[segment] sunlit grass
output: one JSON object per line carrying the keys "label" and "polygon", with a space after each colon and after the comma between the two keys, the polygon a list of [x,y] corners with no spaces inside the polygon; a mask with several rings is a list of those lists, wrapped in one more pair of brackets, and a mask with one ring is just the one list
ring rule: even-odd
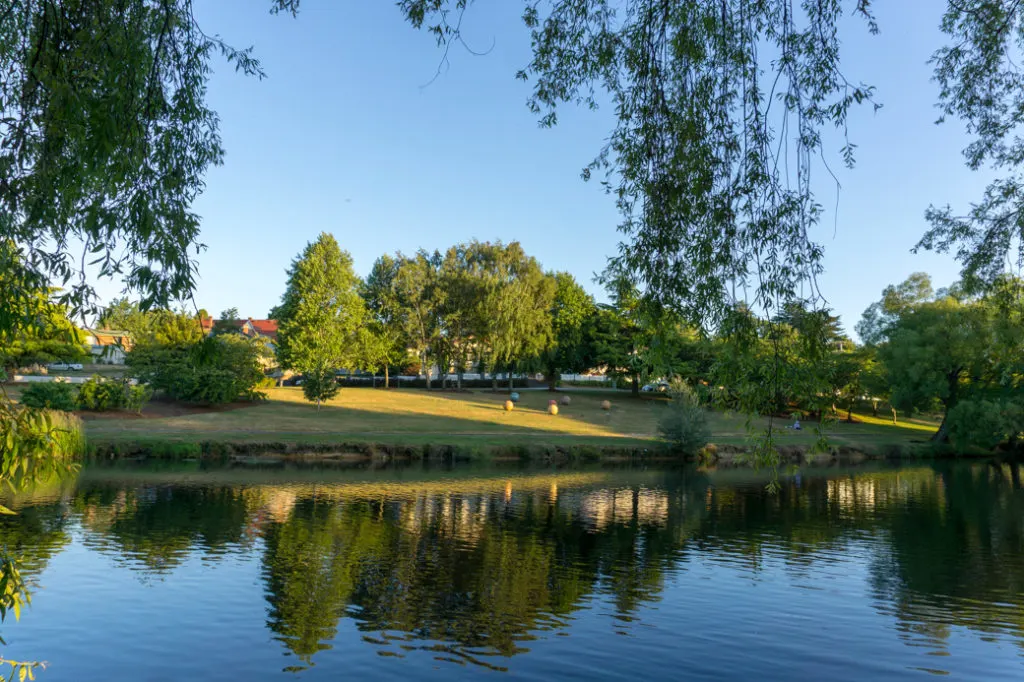
{"label": "sunlit grass", "polygon": [[891,417],[877,417],[867,414],[863,414],[854,412],[853,416],[856,423],[893,427],[933,433],[937,430],[938,424],[928,422],[923,420],[915,419],[910,420],[897,418],[895,426]]}
{"label": "sunlit grass", "polygon": [[[319,411],[302,397],[301,388],[270,388],[268,403],[235,409],[157,418],[140,418],[129,415],[87,421],[87,434],[93,443],[142,441],[153,439],[183,442],[218,441],[251,442],[421,444],[486,446],[533,443],[624,446],[652,444],[657,440],[657,421],[665,407],[661,399],[637,399],[625,393],[589,391],[552,394],[546,391],[522,391],[520,401],[511,413],[503,410],[507,394],[485,391],[454,393],[408,389],[386,391],[367,388],[346,388]],[[891,443],[906,444],[935,430],[934,424],[901,421],[895,426],[884,419],[856,415],[860,423],[839,422],[829,427],[828,437],[835,445],[872,446]],[[709,414],[714,443],[740,445],[768,424],[764,419],[717,411]],[[810,423],[801,432],[786,428],[788,420],[775,420],[777,439],[780,444],[811,445],[817,437]],[[548,401],[570,395],[571,405],[560,405],[557,417],[547,414]],[[600,403],[610,399],[613,409],[604,412]]]}

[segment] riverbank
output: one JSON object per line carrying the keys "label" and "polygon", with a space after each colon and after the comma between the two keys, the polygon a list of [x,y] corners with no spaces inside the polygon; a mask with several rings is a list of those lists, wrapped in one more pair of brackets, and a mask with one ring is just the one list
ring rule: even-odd
{"label": "riverbank", "polygon": [[[213,456],[351,456],[425,459],[446,458],[604,459],[666,456],[665,447],[657,436],[656,424],[666,405],[659,396],[635,397],[616,391],[522,391],[520,401],[510,413],[503,409],[506,394],[486,391],[454,392],[349,388],[319,409],[303,400],[300,388],[270,388],[267,402],[214,409],[185,408],[155,401],[140,414],[83,414],[90,448],[96,456],[107,458],[146,455],[175,458]],[[834,453],[859,452],[875,457],[907,456],[927,445],[936,425],[917,421],[888,422],[857,414],[855,423],[836,422],[826,432]],[[747,447],[751,430],[767,427],[767,419],[755,419],[751,424],[743,414],[710,412],[713,452],[721,459],[732,459]],[[777,421],[777,441],[787,460],[799,459],[810,451],[818,437],[811,424],[796,432]],[[569,397],[569,404],[559,404],[559,415],[547,414],[549,400]],[[605,400],[612,402],[609,411],[602,408]]]}

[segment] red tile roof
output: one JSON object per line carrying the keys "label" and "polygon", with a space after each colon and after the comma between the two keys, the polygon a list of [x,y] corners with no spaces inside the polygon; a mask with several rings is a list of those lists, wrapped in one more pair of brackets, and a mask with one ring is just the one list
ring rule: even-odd
{"label": "red tile roof", "polygon": [[268,319],[257,319],[249,318],[249,323],[258,334],[272,338],[276,338],[278,327],[277,321]]}
{"label": "red tile roof", "polygon": [[[257,335],[266,337],[275,340],[277,335],[278,329],[277,321],[268,319],[257,319],[250,318],[230,321],[230,326],[237,328],[242,328],[248,323]],[[207,317],[200,320],[201,327],[204,334],[210,333],[213,329],[215,325],[227,323],[228,321],[217,320],[212,318]]]}

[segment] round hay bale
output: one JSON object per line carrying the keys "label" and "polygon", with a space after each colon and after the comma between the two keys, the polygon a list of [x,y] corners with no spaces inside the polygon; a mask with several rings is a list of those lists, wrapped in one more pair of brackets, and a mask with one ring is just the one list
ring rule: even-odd
{"label": "round hay bale", "polygon": [[567,406],[571,404],[571,397],[567,395],[560,397],[560,402],[562,406]]}
{"label": "round hay bale", "polygon": [[548,407],[548,413],[553,416],[557,415],[559,410],[557,405],[555,401],[551,401]]}
{"label": "round hay bale", "polygon": [[509,397],[510,401],[517,404],[520,399],[520,396],[518,392],[512,392]]}
{"label": "round hay bale", "polygon": [[506,412],[510,412],[513,410],[514,406],[514,402],[511,400],[506,400],[504,403],[504,409]]}
{"label": "round hay bale", "polygon": [[605,411],[609,411],[611,408],[611,402],[608,400],[604,400],[601,404],[601,409]]}

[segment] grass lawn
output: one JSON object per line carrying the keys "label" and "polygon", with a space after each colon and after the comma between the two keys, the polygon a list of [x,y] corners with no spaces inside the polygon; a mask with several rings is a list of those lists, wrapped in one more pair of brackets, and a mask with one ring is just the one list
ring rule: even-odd
{"label": "grass lawn", "polygon": [[[656,399],[637,399],[623,392],[571,391],[554,395],[545,391],[522,391],[520,403],[508,414],[502,408],[506,395],[480,391],[472,393],[448,393],[410,389],[385,391],[371,388],[347,388],[318,411],[303,399],[300,388],[270,388],[266,403],[215,411],[192,411],[162,416],[161,405],[151,405],[142,416],[124,414],[87,416],[86,427],[90,443],[105,443],[156,440],[183,442],[219,441],[226,442],[350,443],[469,445],[483,446],[534,443],[565,445],[643,446],[656,440],[656,423],[666,406]],[[832,444],[868,448],[891,444],[907,445],[915,440],[926,441],[936,426],[902,422],[895,426],[889,421],[864,417],[874,423],[834,424],[829,435]],[[747,424],[744,416],[714,411],[710,416],[715,444],[741,444],[747,440]],[[795,432],[782,428],[778,434],[781,444],[810,445],[816,439],[813,430]],[[572,405],[560,406],[557,417],[545,413],[549,399],[570,395]],[[612,400],[612,409],[607,413],[599,407],[604,399]],[[766,424],[768,420],[757,420],[756,426]]]}

